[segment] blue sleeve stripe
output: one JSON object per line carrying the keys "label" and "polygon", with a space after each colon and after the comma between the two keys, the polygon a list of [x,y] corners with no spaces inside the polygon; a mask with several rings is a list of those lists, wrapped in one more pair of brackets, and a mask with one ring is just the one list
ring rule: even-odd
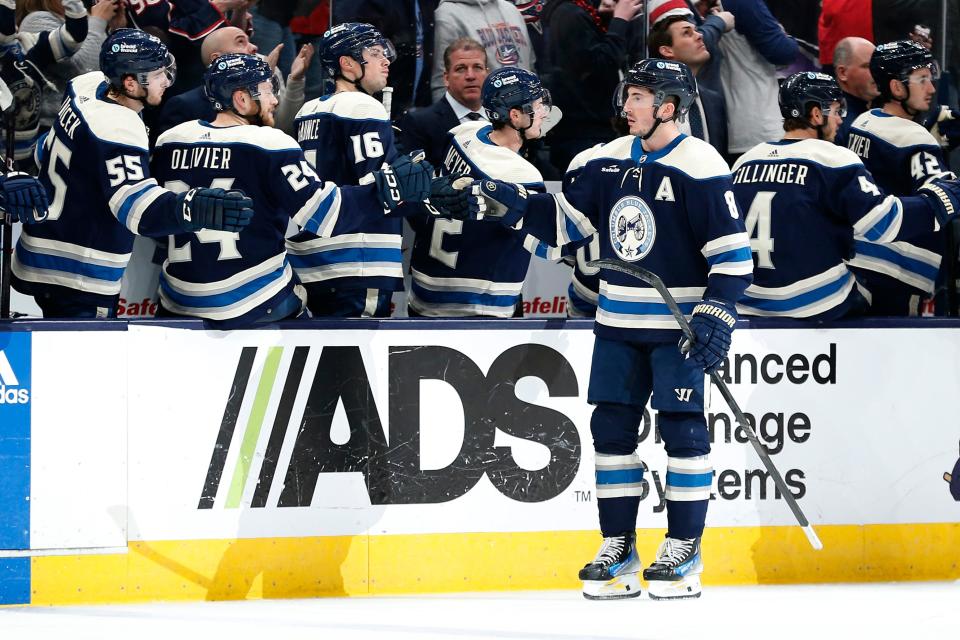
{"label": "blue sleeve stripe", "polygon": [[883,245],[859,240],[855,240],[856,254],[867,256],[890,263],[928,280],[935,281],[939,271],[939,266],[931,265],[923,261],[907,257]]}
{"label": "blue sleeve stripe", "polygon": [[289,254],[288,258],[291,265],[296,269],[307,268],[345,263],[370,263],[375,262],[379,263],[388,262],[402,263],[402,249],[378,248],[348,248],[314,252],[301,255]]}
{"label": "blue sleeve stripe", "polygon": [[[631,302],[612,300],[604,295],[599,295],[599,307],[604,310],[613,313],[632,315],[660,315],[672,317],[672,313],[665,303],[647,302]],[[677,304],[685,314],[691,314],[698,301],[693,302],[681,302]]]}
{"label": "blue sleeve stripe", "polygon": [[688,487],[692,488],[701,487],[710,487],[712,483],[713,472],[685,474],[668,471],[666,475],[666,485],[676,487]]}
{"label": "blue sleeve stripe", "polygon": [[126,266],[116,267],[110,267],[93,264],[73,259],[30,251],[24,247],[22,242],[17,249],[17,257],[21,263],[32,268],[76,274],[111,283],[115,283],[121,281]]}
{"label": "blue sleeve stripe", "polygon": [[338,189],[332,189],[325,198],[323,198],[317,206],[315,212],[310,214],[310,216],[302,230],[308,231],[317,235],[322,235],[320,231],[338,193]]}
{"label": "blue sleeve stripe", "polygon": [[900,201],[894,198],[887,212],[871,227],[865,231],[864,235],[868,240],[875,241],[879,240],[901,216]]}
{"label": "blue sleeve stripe", "polygon": [[613,470],[608,471],[596,469],[596,481],[597,485],[627,484],[638,483],[642,482],[644,472],[642,467],[636,467],[638,468]]}
{"label": "blue sleeve stripe", "polygon": [[741,300],[743,304],[753,308],[765,311],[789,311],[800,308],[822,301],[843,290],[855,277],[850,273],[846,273],[836,280],[827,283],[817,288],[801,294],[780,300],[755,298],[751,297],[748,291]]}
{"label": "blue sleeve stripe", "polygon": [[752,253],[750,247],[746,246],[730,250],[707,257],[708,264],[712,267],[720,264],[727,263],[752,262]]}
{"label": "blue sleeve stripe", "polygon": [[435,291],[419,286],[416,282],[412,282],[411,289],[420,300],[433,304],[466,304],[503,307],[510,307],[516,305],[521,295],[500,295],[469,292],[447,291]]}
{"label": "blue sleeve stripe", "polygon": [[219,294],[205,295],[189,295],[172,288],[165,278],[161,273],[160,286],[164,293],[175,303],[184,307],[201,308],[209,308],[226,307],[245,299],[260,290],[265,288],[273,282],[283,278],[285,273],[286,265],[281,265],[278,269],[246,283],[236,288]]}
{"label": "blue sleeve stripe", "polygon": [[138,199],[153,189],[161,189],[157,184],[149,184],[126,197],[116,213],[116,216],[120,223],[127,227],[127,220]]}

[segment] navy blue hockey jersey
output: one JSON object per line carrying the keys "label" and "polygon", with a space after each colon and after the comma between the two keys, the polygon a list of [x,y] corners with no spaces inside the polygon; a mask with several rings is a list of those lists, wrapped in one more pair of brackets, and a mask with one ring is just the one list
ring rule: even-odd
{"label": "navy blue hockey jersey", "polygon": [[160,282],[160,296],[164,307],[175,313],[210,319],[223,329],[255,322],[267,309],[290,295],[296,282],[286,254],[284,238],[291,218],[301,228],[322,238],[338,231],[353,231],[361,220],[342,215],[343,210],[360,208],[384,216],[374,186],[340,188],[331,182],[321,182],[294,139],[277,129],[248,125],[217,127],[205,121],[190,121],[167,131],[158,140],[153,159],[154,172],[167,188],[180,192],[196,187],[216,187],[242,190],[253,200],[255,213],[250,225],[238,233],[207,231],[171,236]]}
{"label": "navy blue hockey jersey", "polygon": [[[588,243],[575,250],[571,282],[568,288],[568,317],[595,317],[599,296],[599,269],[588,266],[589,262],[600,258],[600,245],[598,235],[593,235]],[[571,161],[563,178],[562,191],[568,191],[570,186],[580,175],[586,163],[592,155],[603,144],[598,144],[593,147],[580,152]]]}
{"label": "navy blue hockey jersey", "polygon": [[49,217],[45,223],[24,229],[17,246],[12,265],[15,289],[34,296],[47,284],[75,289],[77,301],[103,307],[113,303],[120,290],[122,276],[131,254],[135,234],[165,235],[178,229],[175,194],[159,186],[149,173],[147,131],[138,113],[106,98],[108,83],[102,72],[92,72],[69,81],[56,123],[37,148],[39,175],[50,200]]}
{"label": "navy blue hockey jersey", "polygon": [[[411,288],[408,300],[410,308],[421,315],[439,317],[478,316],[509,318],[515,315],[532,254],[552,260],[560,257],[558,250],[550,248],[533,237],[490,221],[467,221],[430,217],[414,222],[415,239],[411,260]],[[462,124],[454,127],[441,172],[467,174],[479,179],[492,178],[524,185],[530,191],[545,192],[544,180],[536,168],[511,149],[497,145],[488,138],[493,129],[489,123],[477,121]]]}
{"label": "navy blue hockey jersey", "polygon": [[[918,188],[933,178],[953,176],[943,169],[942,155],[939,145],[928,131],[913,121],[887,114],[879,109],[873,109],[860,115],[854,122],[848,134],[847,146],[858,155],[884,192],[898,196],[914,194]],[[932,229],[929,233],[908,242],[898,242],[882,245],[863,240],[856,241],[856,256],[848,263],[857,270],[883,274],[895,279],[907,287],[925,294],[933,293],[945,241],[943,234]],[[869,272],[866,276],[868,287],[870,278]]]}
{"label": "navy blue hockey jersey", "polygon": [[854,238],[883,248],[897,238],[934,228],[934,215],[922,200],[912,199],[904,202],[892,195],[884,195],[857,155],[847,149],[822,140],[806,139],[762,143],[741,156],[733,168],[735,193],[743,210],[747,211],[745,221],[755,260],[754,281],[738,304],[739,312],[750,315],[829,319],[843,316],[858,299],[856,279],[844,263],[854,255]]}
{"label": "navy blue hockey jersey", "polygon": [[[340,92],[309,101],[301,108],[295,119],[298,141],[307,159],[324,178],[341,185],[355,185],[366,175],[397,158],[391,122],[383,104],[363,92]],[[345,287],[373,288],[391,291],[403,290],[403,274],[401,249],[402,219],[398,217],[382,217],[375,220],[371,219],[356,232],[321,238],[309,233],[298,234],[289,240],[287,247],[291,263],[303,283],[325,283]],[[344,209],[343,216],[365,214]]]}
{"label": "navy blue hockey jersey", "polygon": [[[733,191],[729,168],[713,147],[701,140],[681,134],[664,148],[655,152],[644,152],[639,138],[628,135],[598,148],[565,193],[552,196],[532,196],[521,228],[557,247],[599,232],[601,257],[635,262],[660,276],[687,315],[702,298],[737,301],[751,281],[753,266],[748,236]],[[595,334],[609,339],[653,342],[677,340],[680,335],[677,323],[655,289],[624,273],[602,271]]]}

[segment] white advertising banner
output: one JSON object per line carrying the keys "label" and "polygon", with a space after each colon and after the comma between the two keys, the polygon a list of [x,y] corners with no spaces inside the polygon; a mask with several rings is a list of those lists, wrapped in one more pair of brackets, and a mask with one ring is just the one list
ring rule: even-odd
{"label": "white advertising banner", "polygon": [[[210,332],[130,325],[130,361],[148,363],[129,377],[129,537],[134,540],[498,531],[587,530],[597,528],[589,406],[586,401],[593,337],[589,330],[375,330]],[[953,329],[738,330],[726,377],[813,524],[954,522],[960,511],[941,476],[955,465],[960,428],[946,405],[960,383],[960,331]],[[719,394],[713,394],[709,414],[716,474],[707,526],[790,525],[794,519]],[[665,455],[653,428],[656,416],[642,424],[639,454],[649,468],[638,528],[663,528]]]}
{"label": "white advertising banner", "polygon": [[[30,545],[32,549],[114,548],[126,546],[127,484],[127,332],[120,330],[106,332],[84,331],[40,331],[32,333],[32,362],[33,382],[31,392]],[[138,363],[136,371],[148,367],[147,363]]]}

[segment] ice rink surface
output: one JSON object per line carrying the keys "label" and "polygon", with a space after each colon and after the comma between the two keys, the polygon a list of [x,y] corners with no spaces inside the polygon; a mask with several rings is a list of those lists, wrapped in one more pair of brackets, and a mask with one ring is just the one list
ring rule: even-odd
{"label": "ice rink surface", "polygon": [[7,640],[87,639],[172,640],[208,639],[415,640],[452,639],[538,640],[595,638],[602,640],[640,639],[709,640],[871,638],[917,639],[956,638],[960,628],[960,582],[787,586],[708,587],[699,600],[656,602],[645,597],[623,601],[587,602],[577,591],[507,592],[426,596],[369,597],[103,606],[0,608],[0,638]]}

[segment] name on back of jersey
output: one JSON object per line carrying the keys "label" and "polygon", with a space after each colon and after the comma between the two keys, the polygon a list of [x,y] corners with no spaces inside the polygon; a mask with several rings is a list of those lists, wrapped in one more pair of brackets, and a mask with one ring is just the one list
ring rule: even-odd
{"label": "name on back of jersey", "polygon": [[[450,145],[446,156],[443,162],[444,167],[448,174],[458,173],[467,175],[471,175],[471,166],[462,156],[455,145]],[[468,140],[465,144],[469,144]]]}
{"label": "name on back of jersey", "polygon": [[869,158],[870,150],[870,139],[866,137],[853,133],[850,133],[848,139],[848,148],[862,158],[867,159]]}
{"label": "name on back of jersey", "polygon": [[765,164],[757,163],[753,164],[747,163],[737,170],[734,175],[733,184],[743,184],[765,182],[783,184],[791,184],[806,185],[808,167],[798,163],[777,163]]}
{"label": "name on back of jersey", "polygon": [[230,166],[232,153],[230,148],[205,146],[179,149],[174,149],[171,154],[171,169],[186,170],[196,168],[229,170]]}
{"label": "name on back of jersey", "polygon": [[75,131],[81,122],[80,118],[73,110],[69,99],[63,102],[58,115],[58,119],[61,126],[69,138],[73,139]]}

